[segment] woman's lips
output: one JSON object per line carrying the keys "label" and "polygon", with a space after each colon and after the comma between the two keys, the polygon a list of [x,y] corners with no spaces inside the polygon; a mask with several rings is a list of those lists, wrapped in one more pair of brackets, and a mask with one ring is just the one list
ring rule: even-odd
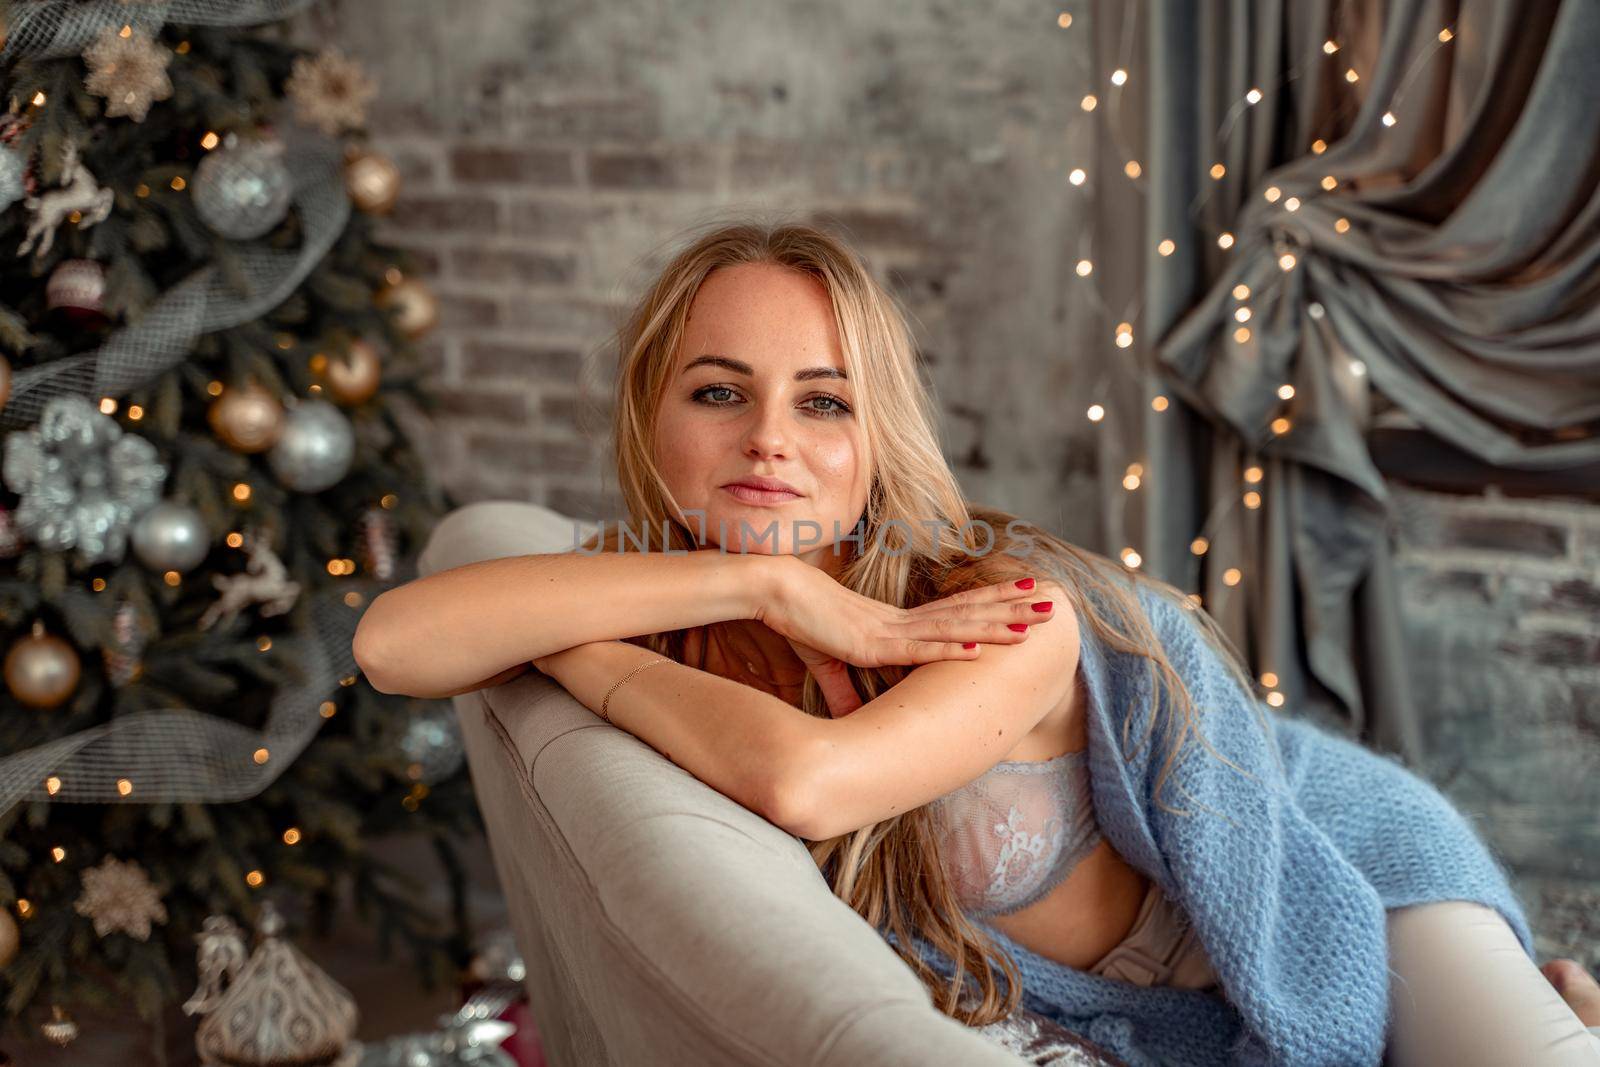
{"label": "woman's lips", "polygon": [[721,487],[742,502],[762,506],[768,506],[786,503],[800,498],[798,494],[782,491],[764,490],[738,484],[733,484]]}

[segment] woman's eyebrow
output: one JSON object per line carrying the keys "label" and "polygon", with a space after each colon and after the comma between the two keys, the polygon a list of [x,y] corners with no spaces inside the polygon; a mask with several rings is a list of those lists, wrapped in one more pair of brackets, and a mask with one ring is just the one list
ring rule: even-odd
{"label": "woman's eyebrow", "polygon": [[[709,354],[696,357],[687,363],[680,373],[686,373],[694,367],[702,365],[717,366],[738,374],[754,377],[753,369],[750,364],[730,357]],[[845,370],[831,367],[814,367],[800,370],[794,376],[795,380],[802,381],[825,378],[848,380]]]}

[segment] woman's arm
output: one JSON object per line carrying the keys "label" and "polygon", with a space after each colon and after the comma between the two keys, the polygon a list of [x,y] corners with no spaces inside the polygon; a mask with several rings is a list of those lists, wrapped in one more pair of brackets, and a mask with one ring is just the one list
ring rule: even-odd
{"label": "woman's arm", "polygon": [[[1080,641],[1079,620],[1073,610],[1064,610],[1048,625],[1033,627],[1023,643],[984,646],[978,659],[937,661],[917,667],[895,685],[842,718],[824,719],[802,714],[793,738],[785,740],[792,754],[780,766],[785,778],[776,788],[776,823],[804,839],[821,840],[853,831],[926,804],[979,777],[1012,751],[1043,718],[1069,698],[1076,681]],[[1071,605],[1058,582],[1040,581],[1036,594],[1059,605]]]}
{"label": "woman's arm", "polygon": [[428,575],[383,592],[368,606],[353,637],[352,654],[370,683],[379,691],[431,698],[455,695],[509,674],[535,658],[580,645],[757,616],[789,557],[707,551],[685,553],[539,553],[478,561]]}
{"label": "woman's arm", "polygon": [[[669,660],[635,673],[612,693],[607,712],[613,724],[635,735],[691,774],[752,811],[782,827],[789,803],[782,791],[793,776],[790,770],[810,725],[821,721],[770,694],[716,674]],[[579,646],[540,658],[535,665],[586,706],[597,713],[612,685],[638,666],[659,658],[648,650],[623,641],[603,641]]]}
{"label": "woman's arm", "polygon": [[[1076,616],[1070,610],[1046,625],[1035,625],[1020,643],[986,645],[979,659],[925,663],[884,694],[836,720],[812,716],[774,696],[719,675],[669,661],[640,670],[617,687],[610,700],[608,717],[692,774],[792,834],[815,840],[864,826],[925,803],[977,777],[1011,751],[1040,720],[1067,697],[1074,683],[1079,640]],[[593,710],[598,710],[613,684],[658,656],[626,642],[606,641],[571,648],[536,660],[535,665]],[[1063,587],[1046,579],[1031,593],[1068,604]],[[780,600],[798,594],[779,577],[772,594]],[[1018,603],[1034,617],[1044,616],[1025,601]]]}

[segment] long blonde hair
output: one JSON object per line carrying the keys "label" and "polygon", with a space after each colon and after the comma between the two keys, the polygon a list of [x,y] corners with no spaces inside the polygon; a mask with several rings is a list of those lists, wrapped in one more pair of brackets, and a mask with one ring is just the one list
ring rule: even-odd
{"label": "long blonde hair", "polygon": [[[885,603],[908,607],[1013,576],[1048,574],[1061,580],[1076,611],[1105,649],[1145,659],[1158,707],[1170,707],[1168,754],[1156,787],[1157,794],[1194,725],[1194,704],[1137,599],[1135,583],[1143,583],[1191,610],[1243,689],[1255,687],[1227,636],[1209,615],[1173,586],[1056,537],[1015,515],[966,501],[938,443],[930,391],[919,376],[915,348],[902,309],[843,240],[809,224],[740,221],[718,224],[693,239],[668,261],[629,313],[616,336],[618,363],[612,433],[618,480],[629,518],[625,524],[635,550],[697,550],[700,544],[665,484],[651,454],[655,422],[695,294],[712,270],[737,264],[771,262],[819,279],[830,295],[849,380],[857,384],[854,407],[876,465],[864,520],[864,535],[840,573],[842,585]],[[942,866],[931,808],[923,806],[841,836],[807,845],[834,893],[881,932],[893,932],[895,949],[929,989],[937,1009],[973,1027],[1005,1018],[1020,1004],[1021,982],[1014,960],[964,914]],[[866,702],[904,678],[911,666],[852,667],[849,674]],[[676,630],[634,639],[661,655],[683,660],[686,631]],[[912,950],[914,933],[954,962],[953,975],[944,979]],[[830,715],[814,677],[806,676],[802,709],[824,719]],[[625,550],[620,523],[589,538],[586,550]],[[976,536],[985,523],[997,534],[992,545]],[[899,529],[929,531],[917,536],[896,537]],[[1032,541],[1024,556],[1006,553]],[[1146,740],[1157,723],[1150,715]]]}

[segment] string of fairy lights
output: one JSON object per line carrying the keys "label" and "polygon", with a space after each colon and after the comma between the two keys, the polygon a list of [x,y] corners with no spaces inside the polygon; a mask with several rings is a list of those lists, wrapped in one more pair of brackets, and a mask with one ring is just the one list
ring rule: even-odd
{"label": "string of fairy lights", "polygon": [[[1210,163],[1186,212],[1189,228],[1227,253],[1237,245],[1233,232],[1213,227],[1201,217],[1203,207],[1229,173],[1220,157],[1239,120],[1260,103],[1324,64],[1341,62],[1348,33],[1342,4],[1334,33],[1304,54],[1270,86],[1252,86],[1227,109],[1211,142]],[[1100,115],[1123,162],[1122,173],[1139,193],[1148,193],[1143,166],[1123,136],[1121,117],[1122,91],[1127,85],[1139,5],[1132,5],[1123,24],[1117,65],[1106,77],[1105,99],[1091,90],[1078,101],[1082,113]],[[1239,492],[1221,496],[1190,543],[1190,584],[1198,584],[1201,560],[1208,552],[1214,528],[1238,508],[1258,510],[1263,504],[1263,466],[1252,460],[1241,470]],[[1131,348],[1142,297],[1140,286],[1124,307],[1114,312],[1094,276],[1094,260],[1082,251],[1073,269],[1107,321],[1115,321],[1114,344],[1119,349]],[[1455,26],[1443,26],[1403,76],[1380,120],[1387,129],[1399,123],[1393,110],[1415,78],[1455,36]],[[1235,344],[1251,342],[1251,288],[1241,281],[1232,288]],[[1267,427],[1275,438],[1289,433],[1294,425],[1290,410],[1295,386],[1286,382],[1276,387],[1277,409]],[[1111,413],[1106,402],[1110,376],[1099,377],[1085,415],[1091,423],[1102,424]],[[1292,215],[1303,206],[1301,198],[1273,185],[1261,191],[1265,201]],[[1276,707],[1286,702],[1276,674],[1269,671],[1259,675],[1269,704]],[[1131,494],[1142,486],[1145,463],[1136,460],[1126,466],[1121,484]],[[1276,245],[1278,267],[1285,272],[1296,269],[1299,260],[1290,246]],[[1158,235],[1153,251],[1166,258],[1177,251],[1177,235]],[[1220,576],[1224,587],[1237,588],[1246,578],[1240,566],[1229,566]],[[1143,558],[1133,545],[1124,545],[1118,554],[1126,567],[1139,568]],[[1137,369],[1113,359],[1107,361],[1116,372],[1129,375],[1142,390],[1144,382]],[[1359,100],[1352,95],[1327,117],[1333,127]],[[1316,189],[1328,194],[1340,188],[1340,178],[1331,172],[1320,179]],[[1089,180],[1085,168],[1073,167],[1066,176],[1070,185],[1081,188]],[[1359,83],[1362,72],[1345,62],[1342,78],[1350,86]],[[1355,378],[1366,379],[1365,363],[1349,358],[1346,369]],[[1167,411],[1171,399],[1160,393],[1149,400],[1153,412]],[[1353,223],[1341,215],[1334,222],[1335,234],[1348,234]],[[1057,27],[1068,30],[1075,20],[1069,11],[1057,15]],[[1310,145],[1312,154],[1321,156],[1329,146],[1320,136]],[[1306,312],[1319,322],[1326,314],[1319,303],[1311,303]],[[1202,607],[1203,597],[1197,592],[1187,594],[1192,603]]]}

